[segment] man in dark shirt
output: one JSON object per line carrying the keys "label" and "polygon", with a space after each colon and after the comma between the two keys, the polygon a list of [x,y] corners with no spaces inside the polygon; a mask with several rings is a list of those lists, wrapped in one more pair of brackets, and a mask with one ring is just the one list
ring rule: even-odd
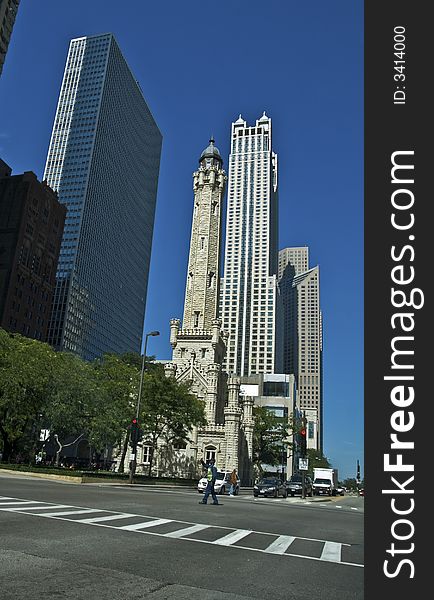
{"label": "man in dark shirt", "polygon": [[203,460],[201,461],[203,466],[207,471],[206,476],[208,480],[207,486],[204,495],[203,500],[198,503],[202,504],[207,504],[207,501],[210,494],[212,495],[213,505],[219,505],[218,500],[214,489],[214,485],[217,477],[217,469],[215,466],[215,459],[211,458],[206,464]]}

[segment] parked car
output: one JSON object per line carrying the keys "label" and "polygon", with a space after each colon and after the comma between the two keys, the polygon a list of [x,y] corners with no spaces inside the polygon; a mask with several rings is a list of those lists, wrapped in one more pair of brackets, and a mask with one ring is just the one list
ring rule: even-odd
{"label": "parked car", "polygon": [[[214,487],[216,493],[224,495],[225,493],[229,493],[230,485],[230,479],[231,471],[217,471],[217,478]],[[204,493],[208,483],[207,477],[203,477],[199,480],[197,489],[199,493]],[[234,491],[234,495],[238,495],[240,487],[240,480],[241,479],[237,478],[237,483],[236,488]]]}
{"label": "parked car", "polygon": [[362,496],[364,496],[365,495],[364,488],[361,488],[359,491],[359,495]]}
{"label": "parked car", "polygon": [[286,488],[283,482],[279,479],[275,477],[266,477],[261,479],[254,485],[253,492],[254,497],[272,497],[276,498],[279,496],[286,498],[287,494]]}
{"label": "parked car", "polygon": [[[288,494],[292,497],[295,495],[302,495],[302,474],[294,474],[285,482],[285,486]],[[307,475],[304,476],[305,488],[305,495],[312,497],[313,495],[312,479]]]}
{"label": "parked car", "polygon": [[338,485],[338,487],[336,489],[336,494],[339,495],[344,496],[346,491],[346,488],[343,486]]}

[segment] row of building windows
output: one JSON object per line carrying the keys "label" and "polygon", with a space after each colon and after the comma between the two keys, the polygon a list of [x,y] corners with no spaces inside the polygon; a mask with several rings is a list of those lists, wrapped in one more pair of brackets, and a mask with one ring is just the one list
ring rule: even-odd
{"label": "row of building windows", "polygon": [[42,339],[42,331],[38,329],[33,330],[33,335],[30,335],[31,331],[31,325],[24,323],[20,323],[15,317],[9,317],[9,329],[19,332],[20,330],[24,336],[28,337],[32,337],[33,339],[40,340]]}

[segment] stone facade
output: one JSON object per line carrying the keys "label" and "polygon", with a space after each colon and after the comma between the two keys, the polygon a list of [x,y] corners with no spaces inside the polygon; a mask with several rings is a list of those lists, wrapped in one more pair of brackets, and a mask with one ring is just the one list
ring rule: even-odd
{"label": "stone facade", "polygon": [[185,463],[196,465],[196,476],[201,472],[200,460],[215,456],[217,468],[224,470],[238,469],[242,482],[250,483],[252,479],[251,459],[252,455],[253,418],[252,414],[253,398],[240,398],[240,379],[224,372],[222,365],[225,359],[228,333],[223,330],[218,316],[219,306],[219,270],[221,246],[222,207],[226,178],[220,154],[212,139],[200,157],[198,170],[193,173],[194,206],[182,328],[179,318],[170,321],[170,341],[173,351],[172,362],[165,364],[166,376],[175,376],[178,381],[192,381],[192,393],[204,401],[207,424],[204,428],[195,428],[185,450]]}

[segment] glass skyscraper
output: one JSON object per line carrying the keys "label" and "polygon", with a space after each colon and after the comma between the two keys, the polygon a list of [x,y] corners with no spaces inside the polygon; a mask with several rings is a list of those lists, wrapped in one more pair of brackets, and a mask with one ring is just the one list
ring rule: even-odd
{"label": "glass skyscraper", "polygon": [[105,352],[140,351],[153,231],[162,137],[138,84],[127,64],[113,35],[105,34],[74,39],[70,43],[44,175],[49,185],[58,192],[59,200],[67,206],[67,214],[56,278],[56,287],[48,333],[48,342],[56,348],[71,351],[86,359],[91,359]]}
{"label": "glass skyscraper", "polygon": [[224,329],[229,332],[229,337],[226,358],[226,372],[243,376],[260,373],[281,373],[282,348],[280,301],[277,282],[278,240],[277,156],[272,150],[272,134],[271,119],[264,114],[251,128],[241,117],[232,124],[229,164],[225,252],[220,309]]}

